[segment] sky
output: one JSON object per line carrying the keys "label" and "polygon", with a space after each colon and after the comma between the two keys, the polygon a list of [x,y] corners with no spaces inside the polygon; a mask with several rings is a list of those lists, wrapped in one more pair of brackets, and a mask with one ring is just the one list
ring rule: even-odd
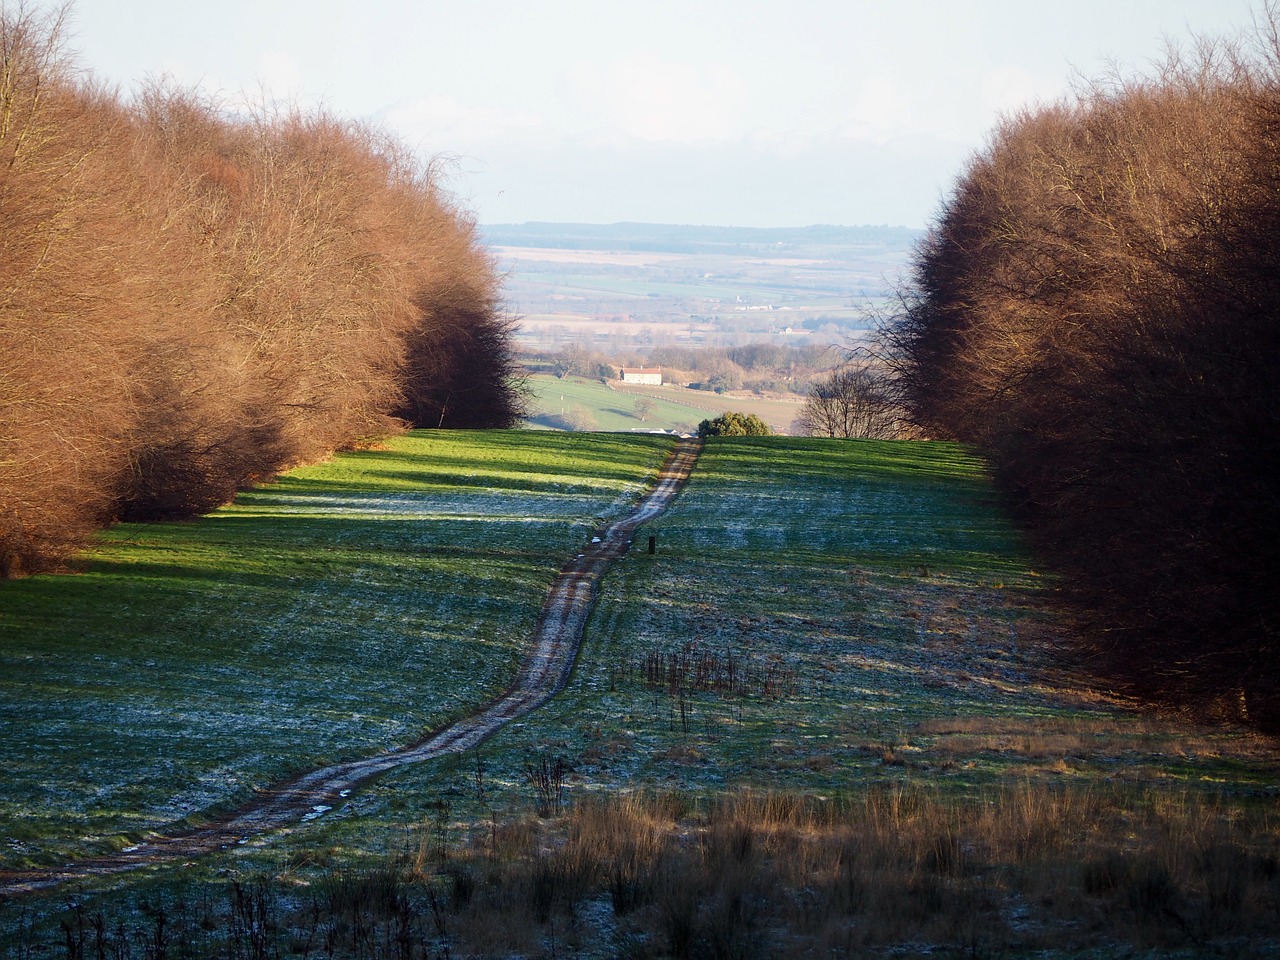
{"label": "sky", "polygon": [[[927,226],[965,166],[1004,113],[1060,98],[1080,79],[1147,71],[1174,44],[1250,31],[1260,0],[508,0],[74,0],[67,39],[83,68],[129,95],[141,80],[163,76],[216,93],[231,105],[268,97],[376,124],[427,159],[440,158],[448,187],[481,223],[626,221],[768,227],[817,224]],[[28,6],[49,7],[55,0],[27,0]]]}

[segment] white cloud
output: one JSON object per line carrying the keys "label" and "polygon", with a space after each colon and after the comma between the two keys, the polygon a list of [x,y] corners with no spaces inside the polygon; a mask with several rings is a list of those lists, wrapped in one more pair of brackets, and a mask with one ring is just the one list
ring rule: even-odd
{"label": "white cloud", "polygon": [[[1022,106],[1050,100],[1060,95],[1065,85],[1060,81],[1048,80],[1022,68],[1003,66],[959,77],[947,87],[926,88],[913,78],[886,73],[867,77],[859,82],[838,122],[826,131],[827,136],[882,146],[906,138],[926,137],[949,142],[975,142],[978,134],[994,127],[1000,115],[1011,112]],[[820,139],[823,131],[814,131]]]}
{"label": "white cloud", "polygon": [[284,51],[268,51],[260,56],[255,74],[262,86],[276,100],[295,100],[302,96],[307,87],[297,63],[293,56]]}
{"label": "white cloud", "polygon": [[631,139],[657,143],[722,142],[739,138],[745,132],[741,126],[745,103],[744,84],[736,71],[727,65],[668,62],[648,55],[637,55],[603,65],[581,63],[566,73],[570,102],[591,120],[596,129],[604,131],[604,140]]}
{"label": "white cloud", "polygon": [[919,126],[918,112],[910,94],[890,76],[871,76],[860,83],[842,122],[835,132],[843,139],[866,141],[879,145],[886,144],[898,137],[915,132]]}
{"label": "white cloud", "polygon": [[451,149],[472,150],[510,138],[523,138],[547,130],[547,120],[539,113],[468,104],[448,95],[432,95],[400,103],[387,111],[385,119],[392,128],[403,132],[411,140],[420,140],[430,144],[448,144]]}
{"label": "white cloud", "polygon": [[1019,107],[1056,99],[1066,91],[1070,78],[1064,74],[1051,79],[1039,77],[1024,69],[1011,66],[987,71],[981,76],[979,88],[983,105],[990,114],[1011,112]]}

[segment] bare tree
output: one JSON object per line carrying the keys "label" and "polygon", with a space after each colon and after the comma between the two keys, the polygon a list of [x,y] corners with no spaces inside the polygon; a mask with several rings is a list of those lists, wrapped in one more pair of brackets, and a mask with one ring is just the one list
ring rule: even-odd
{"label": "bare tree", "polygon": [[834,438],[892,439],[899,435],[898,413],[885,375],[868,360],[851,360],[818,381],[811,387],[797,422],[799,426],[807,435]]}

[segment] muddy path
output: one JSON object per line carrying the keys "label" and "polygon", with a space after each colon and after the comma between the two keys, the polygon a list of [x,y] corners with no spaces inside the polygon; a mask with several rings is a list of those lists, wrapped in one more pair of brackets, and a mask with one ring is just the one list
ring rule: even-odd
{"label": "muddy path", "polygon": [[685,483],[701,449],[700,440],[681,440],[662,467],[654,487],[630,512],[596,533],[579,554],[562,568],[552,585],[514,683],[504,694],[481,707],[477,712],[429,734],[415,743],[375,756],[324,767],[257,792],[251,802],[208,825],[190,831],[149,837],[145,842],[115,853],[52,869],[0,875],[0,899],[53,888],[71,881],[107,876],[175,860],[187,861],[317,817],[342,804],[353,791],[391,769],[474,748],[507,722],[527,714],[552,698],[568,681],[589,616],[597,596],[597,585],[611,563],[626,552],[637,528],[662,513]]}

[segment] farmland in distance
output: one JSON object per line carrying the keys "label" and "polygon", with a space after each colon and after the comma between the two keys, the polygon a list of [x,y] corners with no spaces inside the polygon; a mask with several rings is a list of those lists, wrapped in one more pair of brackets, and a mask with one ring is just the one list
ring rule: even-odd
{"label": "farmland in distance", "polygon": [[866,332],[870,313],[885,304],[920,232],[904,228],[818,226],[789,229],[728,228],[629,223],[606,225],[531,223],[483,226],[481,236],[498,261],[508,309],[518,317],[518,344],[527,351],[548,351],[575,344],[608,353],[657,345],[729,346],[749,342],[844,344]]}

